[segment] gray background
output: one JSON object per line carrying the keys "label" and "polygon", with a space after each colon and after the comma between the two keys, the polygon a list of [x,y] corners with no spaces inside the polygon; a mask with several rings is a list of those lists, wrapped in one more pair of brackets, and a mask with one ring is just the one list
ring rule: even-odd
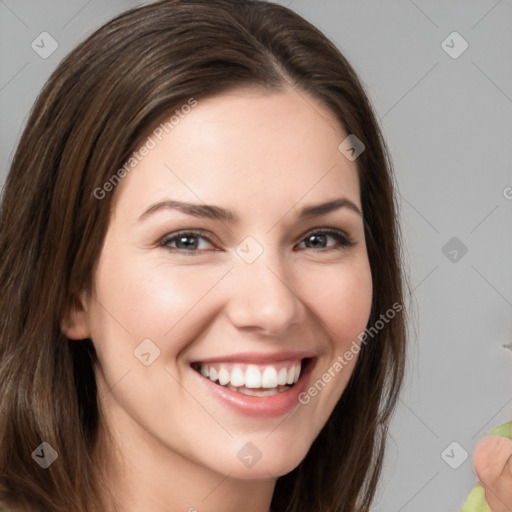
{"label": "gray background", "polygon": [[[458,511],[476,479],[469,454],[487,430],[512,418],[512,352],[501,347],[512,341],[512,199],[512,152],[512,3],[501,0],[458,1],[396,0],[380,1],[284,0],[280,1],[314,23],[334,41],[358,71],[373,102],[393,157],[399,187],[406,260],[415,308],[410,331],[410,356],[407,381],[393,425],[386,465],[375,512],[447,512]],[[43,84],[60,60],[83,38],[120,11],[144,3],[136,0],[0,0],[0,178],[3,183],[13,152],[33,102]],[[60,45],[52,55],[43,60],[30,45],[45,30]],[[470,47],[455,59],[444,50],[460,53],[463,41],[448,35],[457,30]]]}

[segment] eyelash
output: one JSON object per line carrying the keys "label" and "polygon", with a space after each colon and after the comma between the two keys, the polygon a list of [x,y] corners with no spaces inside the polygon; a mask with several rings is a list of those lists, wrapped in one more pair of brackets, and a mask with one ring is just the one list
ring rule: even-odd
{"label": "eyelash", "polygon": [[[346,249],[354,245],[355,243],[350,237],[340,230],[334,230],[330,228],[317,228],[316,230],[306,233],[302,238],[301,243],[308,238],[314,235],[328,235],[335,239],[339,245],[338,247],[332,247],[316,249],[312,248],[315,252],[328,252],[334,250]],[[181,238],[191,235],[194,237],[203,238],[213,245],[214,244],[209,236],[205,232],[194,230],[187,231],[183,230],[172,234],[172,236],[167,236],[162,239],[160,243],[161,246],[174,253],[179,252],[194,256],[204,251],[199,249],[189,250],[169,247],[169,244]]]}

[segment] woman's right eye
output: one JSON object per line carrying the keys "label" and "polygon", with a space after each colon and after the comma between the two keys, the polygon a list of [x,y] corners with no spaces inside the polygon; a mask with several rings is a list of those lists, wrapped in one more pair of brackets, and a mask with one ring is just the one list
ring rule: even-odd
{"label": "woman's right eye", "polygon": [[[200,232],[190,231],[181,231],[165,237],[160,243],[161,246],[172,252],[183,252],[191,255],[195,255],[199,252],[206,250],[208,250],[198,246],[200,246],[200,239],[204,240],[211,245],[212,245],[210,238]],[[175,243],[175,247],[171,245]]]}

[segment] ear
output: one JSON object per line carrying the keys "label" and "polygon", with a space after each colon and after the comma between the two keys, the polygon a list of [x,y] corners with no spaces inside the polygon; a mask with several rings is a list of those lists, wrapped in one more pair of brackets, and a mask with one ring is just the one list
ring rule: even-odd
{"label": "ear", "polygon": [[85,290],[81,290],[78,299],[74,296],[72,297],[60,324],[62,333],[69,339],[82,340],[90,337],[89,319],[88,310],[87,294]]}

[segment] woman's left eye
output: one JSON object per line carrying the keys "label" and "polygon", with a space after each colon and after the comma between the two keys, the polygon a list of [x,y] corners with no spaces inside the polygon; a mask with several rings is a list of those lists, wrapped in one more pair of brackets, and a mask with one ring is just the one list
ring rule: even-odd
{"label": "woman's left eye", "polygon": [[[344,249],[355,244],[343,231],[330,229],[320,229],[309,233],[302,239],[301,243],[311,244],[305,248],[311,248],[320,251],[324,251]],[[174,234],[163,239],[160,243],[161,246],[166,248],[173,252],[185,252],[191,255],[195,255],[196,253],[207,249],[201,246],[200,240],[206,241],[208,244],[213,245],[211,239],[203,233],[190,231],[183,231]],[[322,247],[329,238],[334,239],[337,243],[330,246]]]}
{"label": "woman's left eye", "polygon": [[[343,231],[330,229],[321,229],[323,230],[318,230],[308,233],[301,243],[305,242],[314,244],[312,248],[321,251],[325,251],[348,248],[354,245],[354,241],[347,235]],[[318,247],[318,244],[322,245],[329,238],[333,239],[338,243],[328,247]]]}

